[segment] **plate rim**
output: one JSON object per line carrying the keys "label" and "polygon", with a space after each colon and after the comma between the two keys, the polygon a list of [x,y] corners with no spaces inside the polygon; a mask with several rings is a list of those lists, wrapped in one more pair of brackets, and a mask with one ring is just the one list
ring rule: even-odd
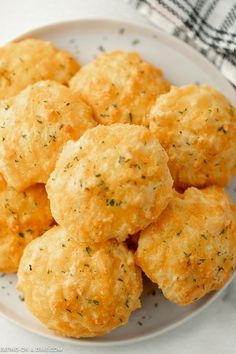
{"label": "plate rim", "polygon": [[[224,94],[230,97],[231,101],[236,100],[236,92],[233,87],[216,67],[201,54],[188,44],[173,36],[150,24],[139,24],[138,22],[130,21],[126,21],[109,18],[94,17],[84,19],[80,18],[76,19],[55,22],[48,24],[36,27],[30,30],[24,32],[18,36],[13,38],[9,41],[2,44],[5,45],[10,42],[18,41],[20,40],[38,35],[40,31],[55,29],[56,27],[86,24],[104,24],[108,25],[132,28],[134,30],[148,32],[153,35],[154,33],[163,42],[175,47],[180,52],[194,61],[199,66],[208,72],[210,76],[216,76],[220,85],[224,86]],[[226,290],[236,276],[236,271],[223,287],[212,295],[209,300],[190,314],[187,315],[182,319],[176,321],[172,324],[165,327],[160,330],[147,334],[139,335],[139,337],[125,339],[123,340],[113,340],[106,342],[102,342],[88,339],[81,339],[59,336],[52,331],[51,333],[41,333],[34,329],[29,327],[14,319],[5,315],[0,309],[0,316],[22,328],[28,332],[56,341],[76,345],[90,347],[108,347],[120,345],[127,345],[137,343],[158,337],[181,326],[204,311],[207,307],[212,305]]]}
{"label": "plate rim", "polygon": [[183,54],[189,53],[190,59],[194,58],[199,61],[199,65],[210,71],[210,75],[216,75],[218,80],[224,85],[226,90],[232,98],[230,98],[231,101],[236,100],[236,91],[227,79],[223,75],[214,64],[204,57],[204,55],[199,52],[189,45],[178,38],[158,28],[151,24],[140,24],[136,22],[132,21],[126,21],[100,17],[91,17],[84,19],[80,18],[76,19],[61,21],[56,22],[40,26],[24,32],[18,36],[13,38],[9,41],[2,45],[5,45],[10,42],[18,41],[23,39],[28,38],[33,35],[40,31],[49,30],[54,27],[67,26],[78,23],[83,24],[89,23],[93,24],[98,23],[106,23],[107,25],[111,25],[128,26],[138,30],[142,30],[148,32],[156,32],[159,38],[171,44],[174,44],[178,47],[183,50]]}
{"label": "plate rim", "polygon": [[[211,298],[205,303],[200,307],[195,310],[180,320],[175,321],[174,323],[156,332],[155,331],[149,334],[140,335],[139,337],[121,340],[112,340],[108,342],[100,342],[95,340],[91,341],[90,338],[81,338],[66,337],[58,335],[54,332],[49,330],[48,329],[49,333],[42,333],[21,323],[13,318],[9,317],[0,311],[0,317],[1,317],[14,324],[18,327],[22,328],[28,332],[38,335],[42,337],[63,343],[68,343],[85,347],[109,347],[121,345],[130,345],[151,339],[156,338],[164,334],[174,330],[200,315],[206,308],[211,306],[216,300],[223,296],[232,282],[236,277],[236,270],[230,278],[226,283],[223,288],[215,292],[211,292]],[[100,336],[96,338],[103,338]],[[46,328],[48,327],[41,324]]]}

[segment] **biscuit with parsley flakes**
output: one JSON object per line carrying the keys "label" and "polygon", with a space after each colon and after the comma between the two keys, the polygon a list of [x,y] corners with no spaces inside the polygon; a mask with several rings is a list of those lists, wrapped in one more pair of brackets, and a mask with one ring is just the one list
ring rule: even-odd
{"label": "biscuit with parsley flakes", "polygon": [[103,335],[127,322],[131,313],[140,306],[139,298],[142,292],[142,277],[140,269],[135,266],[133,253],[129,250],[125,244],[119,244],[114,240],[94,244],[80,243],[60,227],[56,226],[34,241],[26,248],[19,267],[17,288],[23,294],[26,305],[30,311],[50,329],[64,336],[75,337],[90,337]]}
{"label": "biscuit with parsley flakes", "polygon": [[189,85],[181,87],[172,87],[170,92],[159,97],[154,105],[148,118],[151,131],[156,135],[165,149],[169,157],[169,167],[176,186],[185,188],[191,186],[202,187],[215,184],[225,186],[236,171],[236,110],[225,97],[214,89],[206,85],[199,86],[195,85]]}
{"label": "biscuit with parsley flakes", "polygon": [[54,81],[41,81],[25,89],[18,95],[8,100],[4,100],[0,109],[0,171],[3,175],[9,186],[14,187],[16,190],[21,191],[36,183],[45,183],[54,168],[58,156],[62,149],[64,143],[71,139],[76,140],[88,129],[96,125],[93,116],[91,108],[80,98],[79,94],[73,92],[68,88]]}
{"label": "biscuit with parsley flakes", "polygon": [[56,167],[49,179],[46,187],[50,200],[52,213],[56,221],[82,242],[100,242],[111,238],[115,238],[120,241],[124,241],[129,235],[137,232],[155,221],[168,204],[172,196],[172,179],[167,165],[168,157],[157,139],[148,129],[143,126],[124,124],[115,124],[108,126],[99,125],[87,131],[77,142],[67,142],[57,162]]}
{"label": "biscuit with parsley flakes", "polygon": [[22,192],[17,192],[12,188],[8,188],[3,179],[1,175],[0,203],[0,272],[16,272],[25,247],[34,239],[49,229],[54,222],[50,211],[49,202],[45,189],[45,186],[40,184],[33,186]]}
{"label": "biscuit with parsley flakes", "polygon": [[63,84],[67,84],[70,79],[79,69],[79,65],[70,53],[56,48],[49,42],[36,39],[26,39],[18,42],[13,42],[8,44],[0,49],[0,99],[8,98],[17,94],[29,85],[42,80],[54,80]]}
{"label": "biscuit with parsley flakes", "polygon": [[146,124],[146,116],[155,101],[157,96],[169,90],[169,84],[163,77],[161,70],[144,60],[139,54],[134,52],[116,51],[104,54],[100,56],[92,62],[82,67],[80,71],[70,80],[70,87],[74,90],[79,92],[83,97],[92,107],[95,113],[95,117],[98,122],[102,124],[109,125],[115,123],[121,123]]}
{"label": "biscuit with parsley flakes", "polygon": [[236,265],[236,209],[226,192],[220,187],[211,186],[201,190],[192,187],[186,190],[184,194],[177,193],[158,220],[141,233],[138,244],[136,259],[137,263],[148,277],[160,287],[165,297],[169,300],[181,305],[189,304],[210,292],[222,288],[233,273]]}

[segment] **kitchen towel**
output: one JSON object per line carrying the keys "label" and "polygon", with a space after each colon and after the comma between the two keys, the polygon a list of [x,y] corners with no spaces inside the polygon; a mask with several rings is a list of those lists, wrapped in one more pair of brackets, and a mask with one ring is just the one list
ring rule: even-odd
{"label": "kitchen towel", "polygon": [[222,73],[232,84],[236,86],[236,0],[126,0],[139,10],[143,14],[147,16],[153,23],[163,30],[179,38],[189,44],[200,52],[219,68]]}

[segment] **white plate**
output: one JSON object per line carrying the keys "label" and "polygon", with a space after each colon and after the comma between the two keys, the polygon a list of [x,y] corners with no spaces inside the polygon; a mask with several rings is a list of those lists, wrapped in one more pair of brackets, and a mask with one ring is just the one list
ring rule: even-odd
{"label": "white plate", "polygon": [[[22,37],[32,37],[51,41],[57,46],[71,51],[79,60],[82,64],[91,60],[103,51],[110,51],[115,49],[132,50],[138,51],[144,58],[163,69],[167,78],[174,84],[180,85],[193,82],[210,84],[224,93],[232,102],[236,103],[236,95],[234,90],[215,68],[199,54],[185,44],[162,32],[152,28],[121,22],[106,20],[82,20],[51,25],[29,32]],[[46,337],[66,342],[72,342],[81,345],[99,346],[129,343],[138,341],[159,335],[173,328],[178,326],[198,313],[215,300],[224,290],[209,295],[191,305],[180,307],[165,300],[160,291],[146,279],[144,293],[142,297],[142,308],[133,313],[128,324],[113,331],[108,335],[92,339],[86,339],[80,340],[61,337],[49,331],[27,311],[21,298],[15,289],[16,275],[0,275],[0,313],[7,318],[30,331]],[[232,197],[236,199],[235,189],[236,185],[236,179],[229,187]]]}

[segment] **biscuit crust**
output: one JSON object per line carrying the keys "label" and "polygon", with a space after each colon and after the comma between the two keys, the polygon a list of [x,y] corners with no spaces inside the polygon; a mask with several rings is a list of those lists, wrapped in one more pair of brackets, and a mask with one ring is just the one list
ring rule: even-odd
{"label": "biscuit crust", "polygon": [[[129,235],[137,232],[155,221],[168,204],[172,196],[172,181],[167,164],[167,155],[153,134],[146,127],[123,124],[115,124],[110,126],[104,126],[100,125],[87,131],[77,142],[67,142],[57,162],[56,167],[49,179],[46,186],[51,204],[52,213],[56,221],[82,242],[100,242],[114,237],[119,241],[124,241]],[[63,203],[60,202],[63,196]]]}
{"label": "biscuit crust", "polygon": [[202,187],[216,184],[221,186],[225,186],[236,171],[236,110],[225,97],[214,89],[206,85],[199,86],[195,85],[189,85],[181,87],[172,87],[170,92],[159,97],[154,105],[148,118],[151,131],[159,138],[160,142],[165,149],[169,157],[169,167],[176,186],[184,188],[191,186]]}
{"label": "biscuit crust", "polygon": [[177,194],[160,217],[157,222],[149,226],[146,230],[142,231],[139,240],[136,256],[137,263],[151,280],[159,285],[167,299],[181,305],[188,304],[202,297],[211,291],[220,289],[232,275],[236,265],[236,209],[229,197],[223,189],[219,187],[212,186],[201,190],[192,187],[186,190],[184,194]]}
{"label": "biscuit crust", "polygon": [[127,249],[126,244],[118,244],[115,240],[94,244],[80,243],[71,237],[68,233],[58,226],[51,229],[38,239],[32,242],[26,249],[22,258],[18,274],[18,288],[23,294],[26,305],[32,313],[50,329],[64,336],[75,337],[89,337],[102,335],[108,333],[113,329],[126,323],[132,311],[140,307],[140,297],[142,290],[142,278],[140,269],[135,266],[133,253]]}
{"label": "biscuit crust", "polygon": [[0,272],[16,272],[25,247],[34,239],[44,233],[54,222],[51,213],[49,203],[45,189],[45,186],[40,184],[33,186],[22,192],[17,192],[12,188],[8,188],[1,177],[2,180],[0,194],[0,227],[1,231],[0,236]]}
{"label": "biscuit crust", "polygon": [[94,121],[91,108],[83,101],[77,93],[72,93],[70,89],[54,81],[43,81],[30,86],[12,99],[6,100],[1,104],[0,115],[1,124],[0,135],[1,146],[0,147],[0,170],[9,185],[20,191],[36,183],[46,183],[47,179],[54,168],[57,158],[63,147],[63,144],[69,140],[76,140],[88,129],[95,126],[96,122]]}
{"label": "biscuit crust", "polygon": [[160,69],[145,61],[139,54],[134,52],[116,51],[104,54],[100,56],[94,61],[82,67],[80,71],[70,80],[70,87],[74,90],[79,92],[83,97],[93,108],[96,120],[102,124],[109,125],[115,123],[121,123],[146,124],[146,116],[155,101],[157,96],[169,90],[169,84],[164,78]]}
{"label": "biscuit crust", "polygon": [[56,48],[49,42],[44,41],[37,39],[25,39],[25,40],[10,43],[0,49],[0,99],[8,98],[17,94],[28,86],[42,80],[54,80],[63,84],[67,84],[72,76],[78,71],[79,65],[70,53]]}

